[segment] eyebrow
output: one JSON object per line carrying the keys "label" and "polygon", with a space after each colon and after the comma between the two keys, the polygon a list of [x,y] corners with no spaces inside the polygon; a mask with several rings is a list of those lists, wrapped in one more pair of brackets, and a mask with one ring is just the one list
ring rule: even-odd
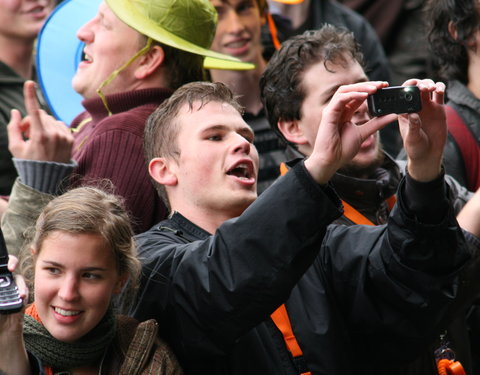
{"label": "eyebrow", "polygon": [[[81,269],[82,272],[101,271],[107,271],[107,269],[102,267],[86,267]],[[42,262],[43,264],[48,266],[49,265],[54,266],[60,268],[65,268],[63,267],[65,266],[60,263],[53,261],[43,260]]]}

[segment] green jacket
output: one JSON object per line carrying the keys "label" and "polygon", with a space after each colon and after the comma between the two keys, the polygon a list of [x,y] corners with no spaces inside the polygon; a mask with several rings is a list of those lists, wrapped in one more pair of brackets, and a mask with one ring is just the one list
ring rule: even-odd
{"label": "green jacket", "polygon": [[17,256],[23,246],[27,230],[34,225],[41,211],[55,196],[43,193],[36,190],[23,184],[22,184],[18,178],[15,182],[11,192],[8,209],[2,217],[1,226],[9,254]]}

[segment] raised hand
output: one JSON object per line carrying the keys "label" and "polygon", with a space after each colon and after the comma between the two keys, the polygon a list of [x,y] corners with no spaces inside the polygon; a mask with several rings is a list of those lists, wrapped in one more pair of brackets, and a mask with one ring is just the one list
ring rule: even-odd
{"label": "raised hand", "polygon": [[403,85],[416,85],[420,90],[422,102],[422,110],[418,113],[398,115],[398,119],[400,130],[408,160],[408,170],[411,177],[418,181],[426,182],[435,179],[440,174],[443,151],[447,136],[447,127],[445,114],[443,106],[444,100],[445,85],[441,82],[436,83],[428,79],[424,80],[412,79],[405,82]]}
{"label": "raised hand", "polygon": [[9,142],[9,149],[13,156],[20,159],[36,160],[41,161],[52,161],[64,163],[70,162],[73,143],[73,137],[68,127],[60,121],[58,121],[41,109],[38,103],[35,92],[35,84],[32,80],[24,83],[24,99],[27,112],[27,116],[22,119],[19,110],[11,110],[11,119],[7,127]]}
{"label": "raised hand", "polygon": [[379,89],[389,85],[385,82],[363,82],[355,84],[340,86],[323,112],[312,154],[305,162],[306,167],[314,179],[319,183],[326,183],[338,169],[350,161],[358,152],[363,141],[383,127],[396,120],[397,115],[393,114],[373,118],[360,126],[355,125],[352,121],[353,116],[360,106],[364,104],[368,96],[374,93]]}
{"label": "raised hand", "polygon": [[[23,339],[23,311],[11,314],[0,314],[0,346],[2,349],[2,355],[0,355],[0,372],[7,374],[30,374],[30,367]],[[17,276],[16,281],[19,292],[24,301],[27,300],[28,291],[25,282],[21,276]],[[8,266],[9,270],[13,273],[18,263],[17,258],[10,255]]]}

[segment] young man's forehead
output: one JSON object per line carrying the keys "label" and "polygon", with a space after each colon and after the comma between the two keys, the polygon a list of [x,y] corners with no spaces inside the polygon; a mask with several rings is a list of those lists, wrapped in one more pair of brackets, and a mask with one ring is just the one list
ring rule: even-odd
{"label": "young man's forehead", "polygon": [[[179,109],[177,117],[177,122],[183,118],[188,118],[195,117],[198,125],[206,126],[210,125],[220,125],[245,126],[249,127],[243,119],[240,112],[234,106],[227,102],[214,100],[206,101],[196,100],[190,103],[184,103]],[[190,123],[188,119],[186,123]]]}

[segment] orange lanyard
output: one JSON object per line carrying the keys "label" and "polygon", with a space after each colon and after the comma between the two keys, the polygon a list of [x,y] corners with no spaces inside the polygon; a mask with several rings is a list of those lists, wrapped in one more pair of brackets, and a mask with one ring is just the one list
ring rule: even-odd
{"label": "orange lanyard", "polygon": [[[299,345],[293,332],[286,308],[283,303],[275,312],[271,314],[271,318],[277,327],[281,332],[284,338],[284,340],[288,349],[294,358],[302,357],[303,353]],[[311,375],[310,371],[299,374],[302,375]]]}

